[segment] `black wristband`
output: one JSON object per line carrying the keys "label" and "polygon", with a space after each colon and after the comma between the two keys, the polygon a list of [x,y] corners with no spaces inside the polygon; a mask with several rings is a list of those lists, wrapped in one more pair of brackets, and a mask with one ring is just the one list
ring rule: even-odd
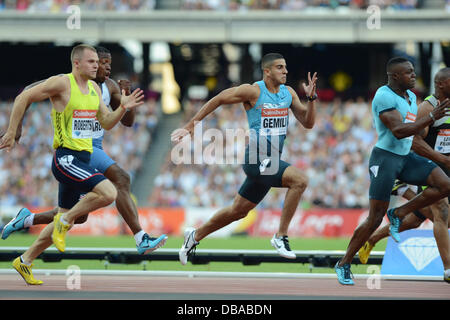
{"label": "black wristband", "polygon": [[316,100],[318,96],[316,92],[313,96],[307,96],[307,100],[311,102],[312,101]]}

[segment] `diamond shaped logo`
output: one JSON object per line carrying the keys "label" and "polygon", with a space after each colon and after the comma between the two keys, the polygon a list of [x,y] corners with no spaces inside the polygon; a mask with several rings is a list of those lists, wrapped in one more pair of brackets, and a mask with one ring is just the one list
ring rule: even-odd
{"label": "diamond shaped logo", "polygon": [[435,239],[431,237],[411,237],[401,243],[398,247],[402,253],[403,253],[418,272],[422,270],[433,261],[433,260],[439,256],[439,253]]}
{"label": "diamond shaped logo", "polygon": [[376,179],[378,173],[379,167],[380,166],[374,166],[370,167],[370,170]]}

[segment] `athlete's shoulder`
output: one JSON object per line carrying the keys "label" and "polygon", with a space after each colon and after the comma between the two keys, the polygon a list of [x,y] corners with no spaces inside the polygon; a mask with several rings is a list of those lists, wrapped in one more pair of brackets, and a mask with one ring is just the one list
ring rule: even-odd
{"label": "athlete's shoulder", "polygon": [[58,75],[52,76],[46,79],[40,80],[35,82],[28,85],[24,88],[24,91],[32,88],[51,79],[51,81],[57,81],[62,79],[59,79],[63,76],[65,76],[64,74],[60,74]]}
{"label": "athlete's shoulder", "polygon": [[373,99],[373,103],[384,102],[388,100],[391,100],[396,98],[396,94],[386,85],[384,85],[377,89]]}
{"label": "athlete's shoulder", "polygon": [[89,83],[96,89],[94,90],[99,90],[101,91],[99,84],[95,81],[93,80],[89,80]]}
{"label": "athlete's shoulder", "polygon": [[110,78],[106,78],[108,79],[105,79],[105,83],[110,93],[111,94],[116,93],[114,92],[120,93],[120,87],[118,83],[114,80]]}
{"label": "athlete's shoulder", "polygon": [[291,86],[287,85],[282,85],[281,89],[282,88],[283,88],[287,90],[293,95],[296,94],[294,95],[298,94],[296,92]]}
{"label": "athlete's shoulder", "polygon": [[380,87],[376,90],[375,97],[378,96],[393,96],[396,94],[386,85],[384,85]]}
{"label": "athlete's shoulder", "polygon": [[240,86],[235,87],[236,89],[242,92],[246,92],[247,95],[259,95],[260,89],[260,87],[256,81],[255,83],[251,84],[247,83],[239,85]]}
{"label": "athlete's shoulder", "polygon": [[57,94],[66,90],[71,87],[70,86],[70,80],[68,76],[68,75],[63,74],[59,74],[59,75],[52,76],[47,79],[43,82],[43,86],[44,90],[49,92],[53,94]]}

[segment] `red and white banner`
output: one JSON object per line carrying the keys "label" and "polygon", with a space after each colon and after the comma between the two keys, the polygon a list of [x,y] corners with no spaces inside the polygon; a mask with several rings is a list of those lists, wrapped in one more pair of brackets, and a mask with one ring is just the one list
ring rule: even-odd
{"label": "red and white banner", "polygon": [[[352,235],[355,228],[367,217],[368,211],[361,209],[312,209],[310,210],[297,210],[290,224],[288,232],[290,237],[347,237]],[[281,214],[281,210],[258,210],[258,217],[255,222],[248,230],[250,235],[257,236],[271,236],[278,231]]]}
{"label": "red and white banner", "polygon": [[[182,229],[185,219],[185,210],[181,208],[139,208],[138,210],[140,223],[142,228],[153,235],[160,234],[165,234],[178,235],[182,234]],[[116,207],[109,207],[97,210],[89,214],[88,220],[82,224],[77,224],[70,230],[70,234],[75,235],[108,235],[131,234],[131,231],[118,213]],[[30,227],[30,233],[39,233],[44,227],[44,225]],[[32,212],[43,212],[44,210],[38,210]]]}

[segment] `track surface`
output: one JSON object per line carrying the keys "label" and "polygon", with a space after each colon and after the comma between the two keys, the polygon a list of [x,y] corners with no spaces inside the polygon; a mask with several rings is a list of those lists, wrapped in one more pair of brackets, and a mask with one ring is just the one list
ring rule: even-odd
{"label": "track surface", "polygon": [[90,275],[82,275],[80,281],[80,289],[67,289],[68,277],[61,275],[36,275],[36,278],[43,280],[44,284],[40,286],[27,286],[18,274],[2,274],[0,278],[0,299],[109,299],[134,300],[138,299],[175,300],[261,300],[354,299],[450,299],[450,285],[442,281],[412,281],[380,280],[380,289],[368,289],[367,279],[355,279],[355,286],[341,286],[336,279],[306,279],[300,278],[284,279],[262,278],[214,278],[192,277],[173,277]]}

